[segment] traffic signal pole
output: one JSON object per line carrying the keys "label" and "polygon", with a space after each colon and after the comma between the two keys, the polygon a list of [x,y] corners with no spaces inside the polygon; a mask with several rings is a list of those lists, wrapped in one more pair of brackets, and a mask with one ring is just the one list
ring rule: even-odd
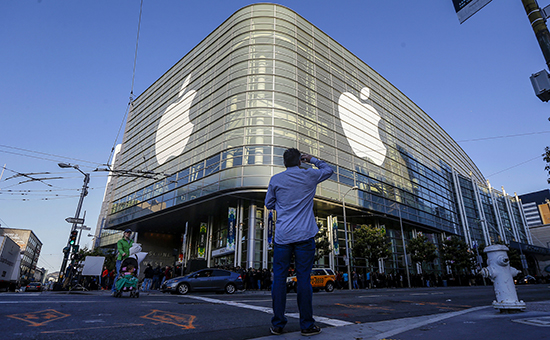
{"label": "traffic signal pole", "polygon": [[[90,178],[90,174],[83,173],[85,177],[83,186],[81,192],[79,201],[75,215],[75,219],[79,219],[82,206],[84,198],[88,192],[88,186]],[[71,238],[68,239],[67,246],[69,251],[64,252],[64,256],[61,268],[59,274],[58,278],[57,283],[62,283],[65,276],[65,271],[67,264],[69,258],[70,252],[70,248],[75,246],[77,244],[70,244]],[[78,223],[74,222],[71,229],[71,233],[76,230],[77,224]],[[80,171],[77,167],[76,169]]]}
{"label": "traffic signal pole", "polygon": [[546,24],[546,20],[543,16],[539,7],[536,0],[522,0],[523,4],[531,25],[535,34],[549,70],[550,70],[550,33],[548,29]]}

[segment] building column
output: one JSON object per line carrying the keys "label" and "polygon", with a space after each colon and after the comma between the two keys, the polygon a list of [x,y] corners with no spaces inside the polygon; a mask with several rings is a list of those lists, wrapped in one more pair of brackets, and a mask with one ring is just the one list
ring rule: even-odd
{"label": "building column", "polygon": [[505,192],[504,188],[502,186],[502,190],[504,197],[504,199],[509,218],[514,236],[516,240],[516,242],[520,243],[521,242],[515,221],[515,218],[512,209],[510,201],[508,198],[509,197]]}
{"label": "building column", "polygon": [[[452,175],[456,193],[457,198],[457,202],[461,218],[464,235],[469,246],[472,246],[472,242],[469,227],[467,215],[466,216],[464,205],[459,179],[458,175],[454,169],[452,171]],[[455,233],[458,234],[458,232],[455,227]]]}
{"label": "building column", "polygon": [[247,240],[248,244],[247,251],[247,268],[253,268],[255,251],[255,236],[256,214],[256,208],[257,208],[255,204],[251,202],[249,206],[249,210],[248,231]]}
{"label": "building column", "polygon": [[493,208],[495,212],[495,215],[498,228],[500,234],[505,244],[509,244],[509,240],[507,239],[506,234],[503,227],[500,215],[500,210],[498,209],[498,205],[497,200],[493,192],[493,190],[488,181],[488,189],[491,197]]}
{"label": "building column", "polygon": [[484,235],[485,241],[485,245],[487,246],[491,245],[491,241],[488,229],[486,217],[483,209],[481,203],[481,196],[479,192],[479,188],[476,182],[474,181],[473,180],[474,195],[475,193],[476,203],[476,207],[478,211],[480,217],[480,221]]}
{"label": "building column", "polygon": [[186,251],[185,255],[184,255],[186,259],[186,263],[189,263],[190,257],[191,259],[192,245],[193,232],[193,228],[191,225],[188,229],[188,233],[186,243]]}
{"label": "building column", "polygon": [[237,207],[237,222],[236,239],[235,244],[236,242],[235,259],[235,265],[241,267],[242,265],[242,245],[243,231],[244,209],[242,201],[243,200],[239,200]]}
{"label": "building column", "polygon": [[209,268],[211,267],[212,251],[212,241],[213,227],[214,229],[213,222],[213,216],[209,216],[208,218],[207,227],[206,248],[206,255],[207,267]]}
{"label": "building column", "polygon": [[332,225],[332,216],[328,216],[327,219],[327,223],[328,237],[331,251],[329,255],[329,266],[334,272],[335,268],[335,258],[334,241],[334,237],[333,233],[334,233]]}
{"label": "building column", "polygon": [[263,217],[264,215],[263,222],[263,234],[262,261],[262,269],[266,268],[267,270],[268,266],[268,260],[269,254],[268,250],[269,246],[268,241],[268,219],[269,211],[264,206],[263,211],[264,209]]}

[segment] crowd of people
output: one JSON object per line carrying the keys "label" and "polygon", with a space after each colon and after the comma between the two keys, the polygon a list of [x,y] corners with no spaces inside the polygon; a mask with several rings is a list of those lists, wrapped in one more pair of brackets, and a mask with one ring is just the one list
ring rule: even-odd
{"label": "crowd of people", "polygon": [[[351,283],[352,289],[393,288],[403,288],[408,287],[407,275],[403,274],[382,273],[376,272],[372,273],[367,271],[360,270],[351,272]],[[410,274],[411,287],[432,287],[455,286],[466,286],[483,285],[483,278],[479,275],[464,275],[460,276],[442,275],[432,273],[424,275],[416,274]],[[229,266],[215,266],[215,268],[229,270],[241,274],[243,281],[246,290],[271,290],[273,279],[273,271],[268,269],[263,269],[245,268]],[[159,290],[162,283],[167,280],[181,275],[181,266],[162,266],[158,265],[154,268],[149,264],[147,264],[144,273],[144,277],[142,283],[142,290]],[[105,266],[101,278],[101,288],[107,290],[111,289],[116,273],[114,269],[109,271]],[[336,271],[335,288],[340,289],[348,289],[349,285],[348,281],[349,279],[347,272],[343,271]],[[294,268],[291,267],[288,276],[294,275]],[[537,278],[536,282],[542,282],[547,280]],[[491,283],[487,280],[487,284]]]}
{"label": "crowd of people", "polygon": [[263,269],[256,269],[252,268],[244,269],[238,266],[237,267],[227,266],[215,266],[219,269],[229,270],[240,274],[243,280],[244,285],[246,290],[271,290],[271,286],[273,281],[273,270]]}
{"label": "crowd of people", "polygon": [[[159,290],[163,282],[172,278],[172,277],[176,277],[181,275],[181,267],[179,266],[174,267],[168,266],[162,266],[158,265],[153,269],[151,264],[147,264],[144,271],[144,279],[142,283],[142,290]],[[104,266],[101,279],[101,285],[102,289],[107,290],[111,289],[115,279],[116,275],[115,269],[110,271]]]}

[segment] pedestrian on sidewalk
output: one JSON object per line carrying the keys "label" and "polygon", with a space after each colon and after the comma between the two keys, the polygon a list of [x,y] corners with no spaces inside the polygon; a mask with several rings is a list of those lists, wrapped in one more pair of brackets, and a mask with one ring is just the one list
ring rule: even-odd
{"label": "pedestrian on sidewalk", "polygon": [[152,282],[154,275],[154,271],[150,263],[148,263],[144,272],[145,277],[142,286],[142,290],[145,291],[150,291],[152,286]]}
{"label": "pedestrian on sidewalk", "polygon": [[101,279],[101,286],[103,290],[106,290],[109,282],[109,271],[105,265],[103,268]]}
{"label": "pedestrian on sidewalk", "polygon": [[114,278],[112,287],[111,291],[114,296],[116,290],[116,286],[115,284],[120,274],[121,265],[123,260],[129,257],[130,253],[130,249],[133,244],[133,240],[130,238],[132,233],[132,229],[126,229],[123,234],[123,238],[120,239],[117,243],[117,249],[116,272],[116,277]]}
{"label": "pedestrian on sidewalk", "polygon": [[[297,280],[297,300],[300,313],[300,326],[302,335],[313,335],[318,334],[322,331],[315,323],[313,316],[312,297],[312,288],[310,278],[316,248],[314,237],[319,232],[313,211],[313,199],[315,195],[317,184],[329,178],[333,172],[332,168],[326,163],[310,155],[302,154],[295,148],[285,150],[283,157],[286,170],[273,176],[270,181],[265,199],[265,206],[269,209],[275,209],[277,213],[273,263],[274,277],[272,293],[273,316],[270,329],[271,333],[275,335],[281,335],[288,320],[285,316],[286,302],[286,279],[292,256],[294,255]],[[301,161],[314,164],[318,169],[311,168],[305,169],[300,168]]]}
{"label": "pedestrian on sidewalk", "polygon": [[157,265],[154,270],[153,280],[152,285],[152,290],[157,290],[161,287],[160,286],[161,279],[163,275],[160,265]]}
{"label": "pedestrian on sidewalk", "polygon": [[347,272],[344,272],[342,276],[343,278],[343,288],[345,289],[349,289],[349,283],[348,285],[349,280],[349,276]]}

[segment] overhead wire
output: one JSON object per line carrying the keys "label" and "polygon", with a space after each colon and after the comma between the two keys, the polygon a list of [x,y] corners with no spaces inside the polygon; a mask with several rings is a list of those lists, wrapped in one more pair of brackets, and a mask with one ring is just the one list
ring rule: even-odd
{"label": "overhead wire", "polygon": [[501,173],[512,169],[522,165],[528,163],[537,159],[541,159],[543,155],[539,155],[539,156],[532,158],[526,161],[522,162],[510,167],[497,172],[496,172],[484,177],[488,178],[490,177]]}
{"label": "overhead wire", "polygon": [[457,140],[456,142],[460,143],[461,142],[466,142],[479,141],[497,139],[507,138],[525,136],[531,135],[542,134],[550,133],[550,131],[538,131],[540,132],[536,132],[517,134],[507,135],[495,136],[478,138],[462,140]]}
{"label": "overhead wire", "polygon": [[[550,131],[539,131],[537,132],[533,132],[517,134],[504,135],[487,137],[478,138],[463,140],[459,140],[456,142],[468,142],[481,141],[499,139],[510,138],[533,135],[544,134],[550,133]],[[507,168],[496,172],[484,177],[488,178],[512,169],[522,165],[533,161],[537,159],[541,159],[544,155],[540,155]]]}
{"label": "overhead wire", "polygon": [[58,158],[57,159],[47,158],[21,153],[10,151],[2,150],[0,149],[0,152],[5,153],[13,154],[27,157],[40,159],[50,161],[57,162],[61,159],[76,161],[80,163],[86,163],[93,164],[96,166],[101,164],[101,163],[69,157],[65,156],[52,154],[38,151],[32,150],[0,144],[0,148],[5,148],[10,149],[32,153]]}
{"label": "overhead wire", "polygon": [[133,92],[135,81],[135,74],[137,62],[138,49],[141,21],[142,16],[143,0],[141,0],[140,5],[140,9],[138,23],[137,34],[135,48],[133,68],[130,96],[123,118],[120,125],[115,139],[106,165],[110,164],[112,158],[122,129],[126,120],[126,118],[132,105],[134,98],[133,99],[134,94]]}

